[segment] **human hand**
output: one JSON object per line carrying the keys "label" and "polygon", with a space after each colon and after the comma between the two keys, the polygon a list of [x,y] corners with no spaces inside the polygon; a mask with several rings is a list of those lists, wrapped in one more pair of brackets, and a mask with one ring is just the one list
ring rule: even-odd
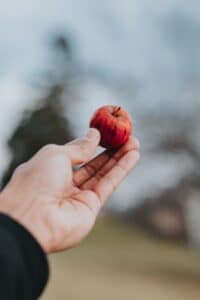
{"label": "human hand", "polygon": [[[89,161],[94,154],[100,140],[100,133],[95,129],[90,129],[86,137],[71,142],[63,146],[53,145],[48,145],[44,147],[30,160],[17,168],[13,175],[12,179],[0,195],[0,211],[9,215],[15,219],[31,232],[41,245],[46,253],[50,253],[64,250],[76,246],[90,231],[102,206],[122,181],[136,164],[139,158],[139,144],[137,140],[132,138],[121,148],[117,151],[106,151],[90,161]],[[77,166],[86,164],[74,172],[73,166]]]}

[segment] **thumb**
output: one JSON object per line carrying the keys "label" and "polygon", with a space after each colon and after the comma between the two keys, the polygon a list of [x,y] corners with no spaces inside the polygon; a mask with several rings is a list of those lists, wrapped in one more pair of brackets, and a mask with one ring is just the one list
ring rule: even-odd
{"label": "thumb", "polygon": [[98,130],[91,127],[85,137],[78,139],[75,140],[69,143],[64,146],[65,150],[66,151],[68,156],[71,160],[72,161],[72,165],[78,165],[84,163],[85,163],[93,156],[100,141],[100,134]]}

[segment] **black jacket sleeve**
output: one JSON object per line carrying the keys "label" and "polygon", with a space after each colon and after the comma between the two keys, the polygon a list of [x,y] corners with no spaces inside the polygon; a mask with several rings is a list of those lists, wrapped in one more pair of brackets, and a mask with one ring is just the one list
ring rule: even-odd
{"label": "black jacket sleeve", "polygon": [[41,248],[37,242],[27,230],[21,225],[6,215],[0,214],[0,300],[35,300],[40,296],[47,282],[49,273],[47,259]]}

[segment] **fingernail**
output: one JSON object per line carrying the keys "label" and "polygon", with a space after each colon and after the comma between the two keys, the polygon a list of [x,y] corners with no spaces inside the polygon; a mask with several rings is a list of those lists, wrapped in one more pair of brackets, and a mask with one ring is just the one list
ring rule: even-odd
{"label": "fingernail", "polygon": [[87,133],[86,137],[91,140],[99,140],[100,136],[100,134],[98,130],[94,128],[90,128],[88,132]]}

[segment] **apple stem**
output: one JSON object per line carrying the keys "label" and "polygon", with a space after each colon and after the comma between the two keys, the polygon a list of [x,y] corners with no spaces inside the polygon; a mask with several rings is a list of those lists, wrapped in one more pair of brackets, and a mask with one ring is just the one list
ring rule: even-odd
{"label": "apple stem", "polygon": [[119,106],[117,110],[117,112],[120,111],[121,107]]}
{"label": "apple stem", "polygon": [[119,106],[116,110],[114,114],[116,115],[120,110],[122,108]]}

